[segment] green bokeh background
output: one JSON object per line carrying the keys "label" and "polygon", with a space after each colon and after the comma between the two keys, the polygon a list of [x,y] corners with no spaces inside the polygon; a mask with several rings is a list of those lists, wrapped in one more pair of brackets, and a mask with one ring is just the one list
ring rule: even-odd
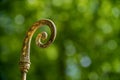
{"label": "green bokeh background", "polygon": [[[35,45],[35,39],[37,32],[34,36],[31,43],[31,66],[27,76],[27,80],[120,80],[120,23],[120,0],[0,0],[0,80],[20,80],[20,72],[18,63],[21,52],[22,44],[26,33],[32,24],[37,21],[43,19],[51,19],[56,24],[57,30],[57,34],[55,42],[52,45],[45,49],[40,48]],[[38,32],[49,29],[46,26],[45,29],[39,29]]]}

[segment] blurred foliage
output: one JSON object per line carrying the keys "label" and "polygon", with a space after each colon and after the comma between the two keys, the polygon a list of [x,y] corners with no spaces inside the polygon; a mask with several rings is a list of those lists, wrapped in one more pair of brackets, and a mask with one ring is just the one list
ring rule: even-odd
{"label": "blurred foliage", "polygon": [[[45,49],[39,48],[35,45],[35,35],[33,38],[31,46],[31,67],[27,76],[27,80],[120,80],[120,43],[120,0],[0,0],[0,80],[20,80],[20,73],[18,64],[22,46],[23,40],[28,29],[33,23],[39,20],[46,18],[53,20],[57,27],[57,36],[55,42],[49,47]],[[40,29],[38,32],[42,31]]]}

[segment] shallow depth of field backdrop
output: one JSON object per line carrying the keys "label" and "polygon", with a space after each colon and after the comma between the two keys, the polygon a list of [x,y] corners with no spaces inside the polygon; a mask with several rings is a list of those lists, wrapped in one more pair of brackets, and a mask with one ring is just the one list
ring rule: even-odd
{"label": "shallow depth of field backdrop", "polygon": [[32,40],[31,49],[31,66],[27,76],[27,80],[120,80],[120,0],[0,0],[0,80],[20,80],[20,73],[18,64],[22,46],[23,41],[26,33],[29,28],[35,22],[41,19],[47,18],[53,20],[56,25],[57,29],[57,36],[55,41],[52,45],[45,49],[40,48],[35,45],[35,38],[38,32],[45,30],[49,32],[48,28],[43,29],[39,29],[34,36]]}

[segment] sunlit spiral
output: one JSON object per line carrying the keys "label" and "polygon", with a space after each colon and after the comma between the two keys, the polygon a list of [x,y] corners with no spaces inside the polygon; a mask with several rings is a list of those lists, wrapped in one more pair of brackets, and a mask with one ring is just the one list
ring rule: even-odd
{"label": "sunlit spiral", "polygon": [[[43,31],[44,32],[39,33],[36,38],[36,44],[40,47],[45,48],[51,44],[55,39],[56,35],[56,27],[54,23],[50,20],[46,19],[42,20],[41,20],[33,24],[32,26],[28,31],[25,37],[23,44],[22,53],[20,57],[20,64],[19,62],[20,66],[20,69],[22,73],[22,80],[26,80],[26,74],[28,71],[30,67],[30,62],[31,64],[30,59],[30,46],[32,38],[34,34],[37,29],[43,27],[41,26],[47,25],[50,29],[51,32],[49,40],[48,38],[47,40],[48,36],[47,38],[48,34],[47,33]],[[46,42],[41,42],[44,41]],[[48,41],[45,41],[46,40]]]}

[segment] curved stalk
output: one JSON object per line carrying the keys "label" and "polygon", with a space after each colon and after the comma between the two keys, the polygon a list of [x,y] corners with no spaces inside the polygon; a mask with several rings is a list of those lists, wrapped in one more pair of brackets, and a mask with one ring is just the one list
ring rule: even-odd
{"label": "curved stalk", "polygon": [[47,39],[47,33],[45,32],[43,32],[37,35],[36,40],[36,45],[38,45],[40,47],[45,48],[51,44],[54,40],[56,36],[56,29],[55,25],[51,20],[45,19],[46,20],[41,20],[32,25],[32,26],[28,31],[24,40],[23,45],[22,52],[20,58],[20,68],[22,75],[22,80],[26,80],[26,75],[30,67],[30,46],[32,37],[36,30],[44,25],[45,25],[49,26],[51,33],[49,40],[45,43],[43,43],[42,44],[41,39],[43,40]]}

